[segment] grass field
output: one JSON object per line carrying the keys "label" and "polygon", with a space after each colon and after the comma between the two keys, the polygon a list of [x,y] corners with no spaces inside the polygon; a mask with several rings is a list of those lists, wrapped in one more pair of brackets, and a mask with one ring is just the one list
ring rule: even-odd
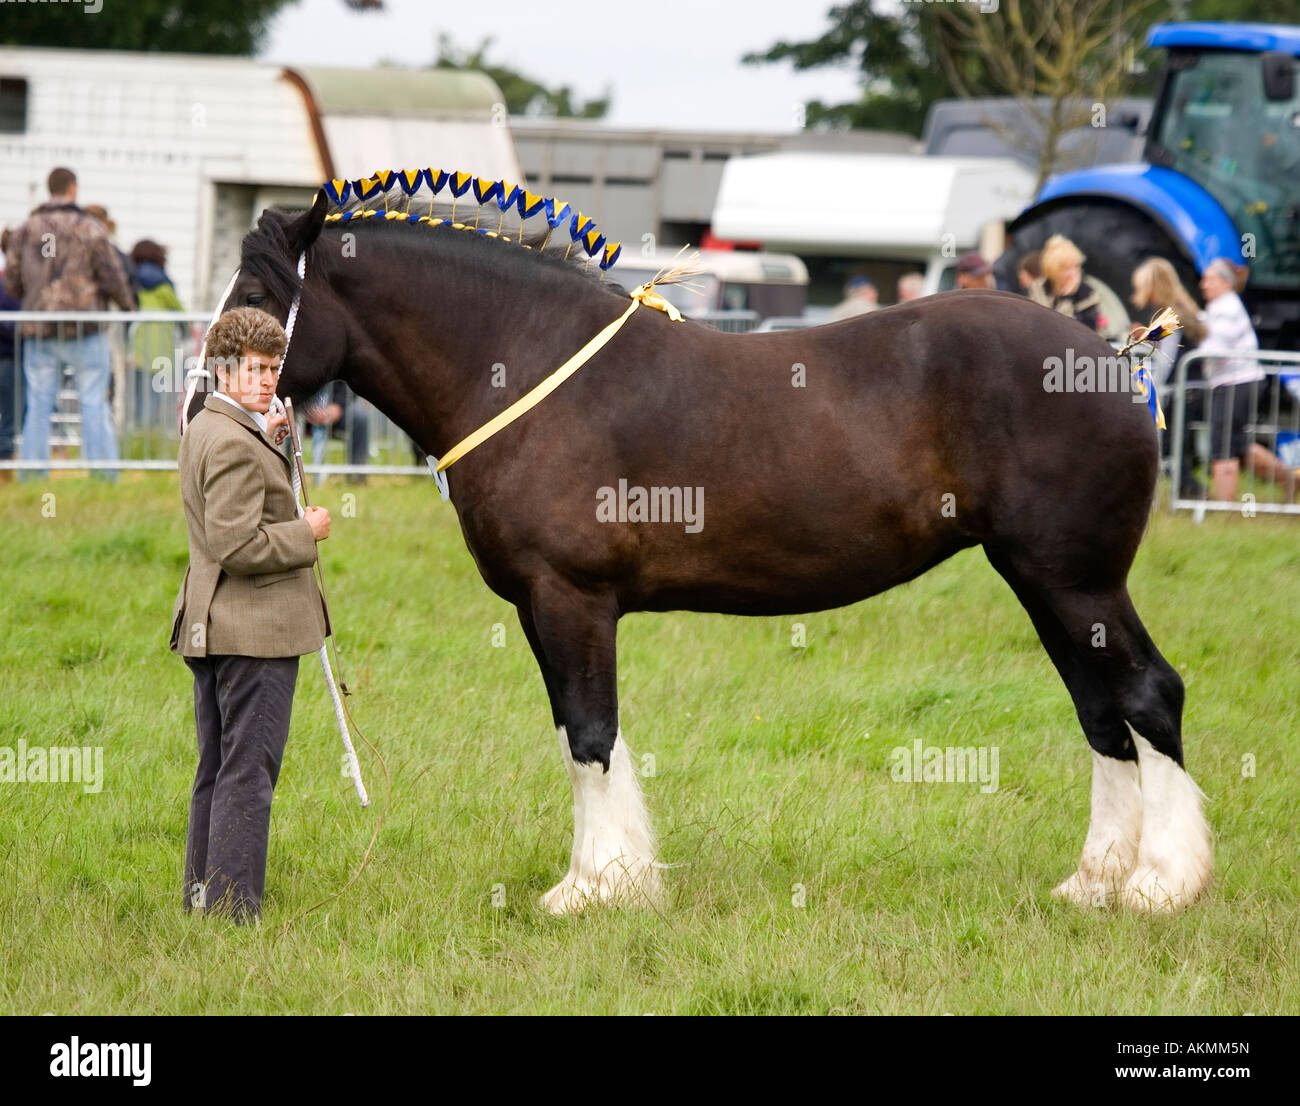
{"label": "grass field", "polygon": [[[362,812],[340,772],[339,743],[317,665],[305,658],[273,817],[265,922],[254,929],[181,913],[181,864],[195,755],[190,672],[166,649],[172,603],[187,557],[174,475],[125,476],[115,488],[79,479],[0,488],[0,746],[103,746],[103,791],[56,783],[0,784],[0,1013],[410,1013],[415,1012],[1272,1014],[1300,1009],[1297,730],[1300,695],[1300,527],[1292,520],[1155,516],[1131,580],[1136,603],[1158,645],[1187,681],[1186,754],[1218,837],[1215,883],[1200,904],[1172,919],[1084,911],[1052,900],[1049,888],[1074,869],[1087,824],[1090,757],[1069,700],[1015,600],[978,551],[968,551],[915,582],[853,608],[792,619],[749,620],[692,614],[632,615],[620,625],[622,728],[651,776],[644,781],[670,871],[663,914],[607,908],[569,919],[542,915],[535,900],[568,865],[571,799],[540,678],[512,611],[481,583],[450,509],[425,480],[361,488],[334,482],[315,493],[336,520],[323,554],[355,717],[383,750],[392,774],[392,806],[369,868],[343,898],[304,916],[300,912],[343,885],[359,861],[384,797],[381,772],[362,754],[376,806]],[[931,745],[998,748],[1000,786],[895,782],[890,750]]]}

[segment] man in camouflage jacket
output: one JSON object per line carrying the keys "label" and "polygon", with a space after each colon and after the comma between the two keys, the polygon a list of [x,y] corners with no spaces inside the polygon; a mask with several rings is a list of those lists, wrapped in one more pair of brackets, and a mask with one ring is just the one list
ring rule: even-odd
{"label": "man in camouflage jacket", "polygon": [[[50,201],[34,210],[24,224],[11,234],[6,255],[5,282],[9,292],[20,300],[24,311],[106,311],[110,301],[129,311],[136,305],[125,271],[101,223],[76,205],[77,185],[74,173],[61,167],[49,174]],[[24,323],[20,329],[23,374],[27,399],[20,454],[23,460],[48,460],[50,422],[65,366],[75,370],[79,397],[83,459],[118,460],[118,447],[107,399],[111,360],[106,336],[95,323]]]}

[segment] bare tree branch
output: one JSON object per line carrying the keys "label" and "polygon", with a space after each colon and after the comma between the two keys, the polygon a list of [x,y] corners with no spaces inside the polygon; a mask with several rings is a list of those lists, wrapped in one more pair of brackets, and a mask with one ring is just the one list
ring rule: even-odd
{"label": "bare tree branch", "polygon": [[985,13],[975,4],[935,5],[931,10],[941,22],[936,38],[941,66],[958,94],[969,98],[973,84],[967,77],[972,59],[978,59],[986,80],[1016,100],[1042,133],[1030,136],[999,120],[987,120],[989,127],[1011,146],[1035,155],[1039,186],[1059,167],[1061,141],[1067,133],[1091,121],[1095,104],[1107,105],[1121,95],[1127,82],[1134,46],[1129,29],[1160,0],[1002,0],[997,11]]}

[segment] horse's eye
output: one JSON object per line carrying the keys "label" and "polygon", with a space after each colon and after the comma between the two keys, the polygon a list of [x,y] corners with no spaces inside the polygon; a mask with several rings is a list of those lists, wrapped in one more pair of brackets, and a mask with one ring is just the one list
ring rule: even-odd
{"label": "horse's eye", "polygon": [[261,304],[265,301],[265,296],[259,293],[249,293],[246,297],[247,304],[251,306],[256,306]]}

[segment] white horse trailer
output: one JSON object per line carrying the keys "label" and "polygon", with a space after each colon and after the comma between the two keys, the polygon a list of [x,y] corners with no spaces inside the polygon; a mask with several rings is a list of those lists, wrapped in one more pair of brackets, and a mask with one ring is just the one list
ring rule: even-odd
{"label": "white horse trailer", "polygon": [[239,241],[263,207],[307,204],[323,179],[364,176],[376,169],[435,165],[523,183],[499,88],[484,74],[433,70],[289,68],[247,59],[176,54],[0,47],[0,225],[13,226],[47,198],[46,179],[51,168],[64,165],[78,174],[78,202],[104,206],[117,226],[117,244],[127,252],[135,241],[148,237],[168,247],[170,272],[183,303],[207,310],[237,264]]}

